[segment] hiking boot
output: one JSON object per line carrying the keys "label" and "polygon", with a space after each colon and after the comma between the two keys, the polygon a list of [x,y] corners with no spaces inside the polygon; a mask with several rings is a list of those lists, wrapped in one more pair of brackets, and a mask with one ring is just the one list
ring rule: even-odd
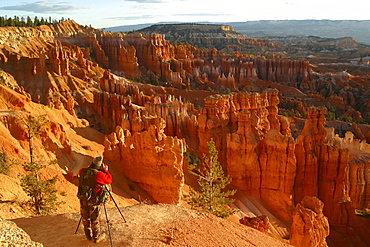
{"label": "hiking boot", "polygon": [[101,242],[104,238],[105,240],[106,235],[107,234],[103,233],[98,236],[99,237],[94,238],[94,242],[97,243]]}
{"label": "hiking boot", "polygon": [[87,240],[92,241],[93,239],[91,235],[91,230],[90,229],[86,229],[85,231],[85,235],[87,239]]}

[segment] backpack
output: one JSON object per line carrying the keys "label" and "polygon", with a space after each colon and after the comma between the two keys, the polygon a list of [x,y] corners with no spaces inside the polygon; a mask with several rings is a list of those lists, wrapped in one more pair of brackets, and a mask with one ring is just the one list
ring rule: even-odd
{"label": "backpack", "polygon": [[[96,183],[96,175],[99,171],[99,170],[91,168],[86,168],[84,169],[83,169],[80,175],[78,190],[77,197],[81,200],[87,201],[92,205],[99,205],[99,204],[108,202],[109,197],[109,193],[105,188],[104,186],[101,186]],[[96,187],[98,186],[102,188],[101,194],[98,196],[96,193]]]}

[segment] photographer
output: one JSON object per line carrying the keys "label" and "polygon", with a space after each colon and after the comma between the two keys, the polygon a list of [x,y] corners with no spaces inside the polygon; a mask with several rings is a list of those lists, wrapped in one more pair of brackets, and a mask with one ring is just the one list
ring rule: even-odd
{"label": "photographer", "polygon": [[112,183],[112,175],[108,171],[108,167],[103,164],[103,156],[99,156],[94,158],[91,164],[88,168],[84,168],[80,170],[79,175],[79,182],[78,193],[77,195],[80,200],[80,209],[82,220],[84,227],[85,234],[88,240],[92,240],[97,243],[104,239],[105,235],[104,233],[100,234],[99,229],[99,224],[98,220],[99,212],[99,205],[102,203],[106,203],[108,199],[108,194],[105,189],[105,185]]}

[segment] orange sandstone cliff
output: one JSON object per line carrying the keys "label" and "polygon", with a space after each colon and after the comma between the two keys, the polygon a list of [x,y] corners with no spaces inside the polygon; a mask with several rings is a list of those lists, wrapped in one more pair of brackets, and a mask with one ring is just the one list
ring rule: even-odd
{"label": "orange sandstone cliff", "polygon": [[[343,133],[336,134],[334,124],[326,121],[327,109],[321,106],[328,102],[336,105],[338,114],[357,107],[355,97],[345,88],[368,82],[348,75],[321,75],[313,71],[307,61],[292,61],[279,57],[269,59],[225,54],[215,49],[206,51],[189,45],[173,46],[160,34],[113,34],[81,26],[71,20],[54,26],[42,26],[36,29],[26,28],[0,28],[0,69],[3,112],[22,111],[37,115],[47,111],[49,120],[47,131],[40,141],[40,151],[58,158],[59,169],[76,174],[79,168],[98,152],[104,152],[105,159],[111,164],[116,175],[121,174],[143,190],[156,202],[177,204],[181,201],[184,185],[191,182],[185,157],[186,150],[199,157],[207,151],[207,143],[211,138],[215,141],[221,165],[232,180],[231,186],[238,190],[237,199],[244,204],[245,213],[257,214],[263,209],[277,219],[269,223],[284,227],[278,237],[289,238],[294,246],[369,246],[369,220],[355,215],[355,210],[369,208],[369,145],[367,141],[370,131],[367,125],[354,126]],[[24,138],[13,114],[1,118],[3,150],[15,155],[20,152],[28,153]],[[71,143],[73,135],[84,135],[89,128],[96,130],[94,137],[89,135],[90,145]],[[280,105],[295,107],[304,118],[279,116]],[[365,103],[357,111],[360,118],[369,107]],[[339,96],[335,96],[331,83],[341,87]],[[62,121],[52,114],[62,115],[69,121]],[[260,205],[252,208],[251,201]],[[142,83],[131,81],[140,79]]]}

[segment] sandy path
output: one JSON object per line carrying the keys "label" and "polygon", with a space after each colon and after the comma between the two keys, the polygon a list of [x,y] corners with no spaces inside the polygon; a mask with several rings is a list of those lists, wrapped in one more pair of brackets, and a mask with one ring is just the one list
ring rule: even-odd
{"label": "sandy path", "polygon": [[[143,206],[139,205],[132,207],[120,208],[127,222],[126,224],[116,208],[111,206],[107,209],[108,217],[110,221],[112,237],[114,246],[168,246],[162,241],[166,241],[165,234],[160,234],[162,227],[166,228],[166,223],[173,220],[173,216],[177,217],[169,207],[165,210],[160,206],[153,205],[153,206],[142,204]],[[11,220],[30,235],[32,240],[38,242],[43,243],[45,247],[61,247],[68,246],[72,247],[91,246],[110,246],[110,242],[108,236],[107,225],[103,207],[101,207],[100,220],[102,232],[107,233],[107,238],[103,242],[96,244],[86,239],[83,232],[83,226],[81,224],[76,235],[75,233],[80,217],[80,213],[75,213],[46,216],[42,216],[30,218],[22,218]],[[191,215],[183,211],[181,218],[187,217]],[[155,226],[151,231],[149,228],[153,228],[153,223]],[[152,230],[155,231],[154,236]]]}
{"label": "sandy path", "polygon": [[[186,209],[182,207],[171,205],[158,204],[154,205],[139,204],[137,205],[120,208],[120,209],[128,223],[124,222],[116,207],[112,206],[107,210],[111,225],[111,232],[114,246],[125,247],[142,247],[181,246],[207,247],[220,246],[258,246],[263,247],[272,246],[276,247],[285,246],[289,246],[269,236],[251,228],[243,225],[218,218],[215,216]],[[61,247],[110,246],[109,236],[100,243],[96,244],[85,239],[81,224],[77,234],[75,232],[80,217],[79,213],[70,213],[48,216],[43,216],[31,218],[22,218],[11,220],[30,235],[32,240],[44,244],[45,247]],[[107,233],[107,228],[104,211],[101,215],[102,231]]]}

